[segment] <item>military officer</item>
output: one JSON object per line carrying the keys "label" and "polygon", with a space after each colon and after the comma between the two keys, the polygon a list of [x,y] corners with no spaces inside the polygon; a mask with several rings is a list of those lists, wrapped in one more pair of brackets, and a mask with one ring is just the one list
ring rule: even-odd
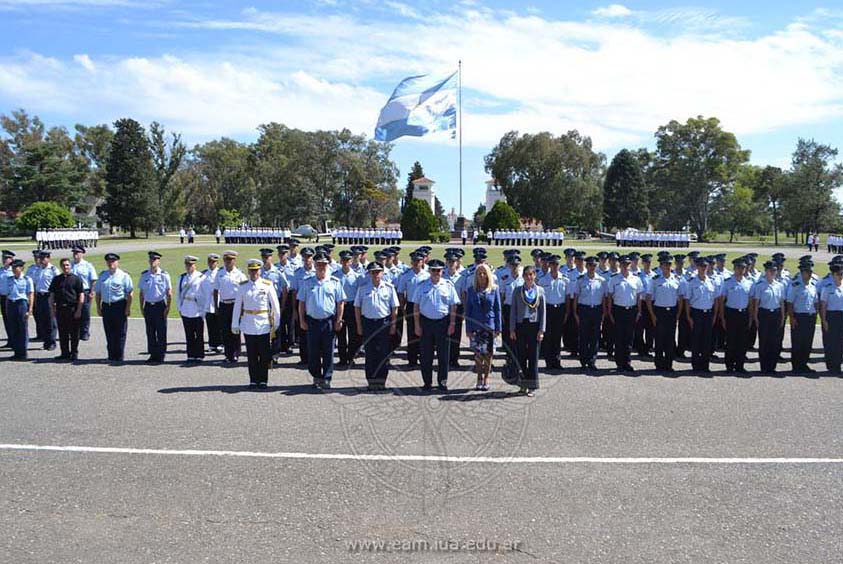
{"label": "military officer", "polygon": [[443,261],[432,258],[428,263],[430,277],[418,284],[413,297],[416,336],[421,339],[420,345],[421,367],[424,391],[431,391],[434,352],[436,353],[438,370],[437,375],[438,387],[440,391],[447,391],[447,384],[449,364],[449,339],[456,329],[456,317],[457,305],[461,302],[453,284],[441,276],[445,265]]}
{"label": "military officer", "polygon": [[297,292],[298,308],[301,326],[307,336],[308,369],[313,379],[313,387],[318,390],[330,389],[334,365],[333,357],[336,334],[342,328],[345,297],[341,282],[329,274],[330,259],[326,253],[317,253],[313,259],[315,266],[315,276],[304,278]]}
{"label": "military officer", "polygon": [[73,247],[72,251],[73,261],[71,267],[71,272],[76,275],[82,280],[85,296],[80,322],[80,340],[85,341],[89,340],[90,336],[90,310],[94,295],[97,277],[97,273],[95,267],[85,259],[86,249],[80,245]]}
{"label": "military officer", "polygon": [[825,332],[824,349],[826,366],[830,374],[841,376],[841,362],[843,358],[843,264],[833,261],[829,268],[832,276],[831,282],[823,287],[820,299],[820,309],[823,331]]}
{"label": "military officer", "polygon": [[349,250],[340,251],[340,268],[333,272],[333,277],[340,281],[348,305],[343,308],[343,322],[337,334],[338,340],[338,368],[347,368],[352,366],[361,344],[357,330],[357,322],[355,316],[355,309],[350,305],[354,303],[358,287],[362,280],[360,276],[351,268],[352,254]]}
{"label": "military officer", "polygon": [[365,359],[365,371],[369,391],[377,391],[385,389],[389,369],[390,339],[397,331],[397,320],[399,301],[395,287],[390,283],[382,279],[383,268],[378,262],[371,262],[367,268],[371,283],[359,285],[354,301],[354,310],[357,333],[361,336],[366,350]]}
{"label": "military officer", "polygon": [[11,265],[17,255],[13,251],[7,250],[2,250],[2,266],[0,269],[0,316],[2,316],[5,333],[7,341],[3,348],[9,347],[8,342],[10,338],[9,325],[9,320],[6,311],[6,303],[8,294],[7,279],[13,277],[13,269]]}
{"label": "military officer", "polygon": [[187,361],[189,363],[201,362],[205,357],[204,340],[204,318],[206,314],[209,297],[209,287],[205,280],[205,275],[197,270],[198,257],[190,255],[184,256],[185,271],[179,277],[176,289],[176,301],[185,332]]}
{"label": "military officer", "polygon": [[563,329],[567,324],[570,313],[569,295],[571,292],[571,285],[569,280],[559,269],[561,257],[557,255],[551,255],[548,260],[549,272],[536,282],[544,289],[546,309],[546,332],[541,347],[547,369],[561,369],[560,355]]}
{"label": "military officer", "polygon": [[635,372],[630,362],[630,354],[633,342],[635,324],[641,313],[641,298],[644,291],[644,286],[639,277],[628,271],[631,261],[629,255],[624,255],[619,258],[620,271],[609,279],[606,290],[606,303],[604,315],[609,317],[615,332],[615,362],[619,371]]}
{"label": "military officer", "polygon": [[652,261],[653,255],[648,253],[639,256],[641,267],[635,273],[641,278],[644,288],[644,292],[642,296],[642,314],[635,328],[634,346],[641,356],[649,356],[654,345],[655,331],[655,325],[648,311],[644,311],[646,297],[649,291],[653,279],[658,273],[652,270]]}
{"label": "military officer", "polygon": [[[446,267],[443,273],[443,277],[453,283],[458,292],[461,302],[457,307],[456,330],[452,336],[449,351],[449,362],[451,370],[460,369],[459,358],[464,317],[463,296],[460,289],[465,288],[462,278],[467,275],[466,270],[461,267],[460,262],[460,252],[456,249],[450,249],[445,252]],[[473,281],[473,272],[471,277]]]}
{"label": "military officer", "polygon": [[774,374],[781,353],[780,346],[781,341],[779,334],[784,329],[785,313],[784,303],[785,297],[785,286],[776,279],[777,268],[774,262],[769,261],[764,264],[765,275],[753,285],[751,297],[751,310],[754,323],[758,329],[759,349],[759,358],[762,374]]}
{"label": "military officer", "polygon": [[0,278],[0,282],[5,282],[6,307],[3,314],[9,318],[7,327],[9,346],[13,352],[12,360],[27,360],[28,339],[27,325],[29,319],[32,315],[35,301],[34,286],[32,279],[24,275],[24,261],[16,259],[8,263],[13,275]]}
{"label": "military officer", "polygon": [[96,298],[97,314],[102,317],[103,325],[107,343],[108,360],[114,363],[122,363],[124,359],[125,342],[127,331],[127,320],[130,315],[134,292],[133,283],[130,275],[119,268],[120,256],[115,253],[107,253],[104,258],[108,268],[101,272],[96,284]]}
{"label": "military officer", "polygon": [[142,271],[138,284],[140,305],[145,321],[147,341],[147,348],[149,355],[148,363],[159,363],[164,361],[167,347],[167,321],[172,299],[172,282],[169,273],[161,268],[160,264],[161,254],[156,251],[150,251],[148,255],[149,269]]}
{"label": "military officer", "polygon": [[306,246],[299,255],[300,264],[296,269],[292,278],[289,289],[291,293],[290,299],[293,300],[296,322],[295,321],[296,336],[299,346],[299,366],[307,366],[309,357],[308,350],[309,341],[308,341],[305,327],[301,325],[301,317],[298,312],[299,307],[298,302],[298,293],[307,280],[315,276],[315,269],[313,258],[315,254],[315,249]]}
{"label": "military officer", "polygon": [[682,314],[681,309],[682,302],[680,298],[684,281],[681,277],[676,275],[671,268],[673,259],[670,254],[659,255],[659,264],[660,272],[654,275],[646,291],[646,305],[651,324],[655,329],[654,349],[655,355],[655,367],[668,375],[674,374],[673,363],[676,344],[675,337],[678,317]]}
{"label": "military officer", "polygon": [[573,284],[573,315],[579,330],[578,351],[579,360],[582,367],[591,370],[596,370],[596,360],[599,346],[600,332],[602,321],[603,304],[606,288],[606,280],[596,272],[598,261],[597,257],[588,257],[585,261],[586,273],[579,276]]}
{"label": "military officer", "polygon": [[791,359],[793,372],[797,374],[808,374],[815,378],[815,370],[808,365],[813,343],[819,300],[819,295],[817,291],[817,282],[813,275],[813,262],[809,259],[799,261],[799,274],[790,284],[786,293],[786,302],[790,319],[791,341]]}
{"label": "military officer", "polygon": [[507,272],[501,273],[499,289],[500,287],[502,310],[502,326],[504,329],[501,335],[502,342],[504,346],[504,350],[508,360],[516,358],[516,344],[510,341],[509,321],[512,305],[512,297],[515,289],[523,284],[522,270],[521,265],[522,261],[519,252],[512,252],[506,259]]}
{"label": "military officer", "polygon": [[406,321],[407,347],[407,367],[413,367],[418,365],[419,353],[419,341],[415,329],[416,319],[414,315],[415,305],[412,300],[418,285],[429,277],[430,275],[424,264],[425,256],[423,252],[417,250],[410,255],[411,261],[411,268],[406,271],[393,283],[399,296],[399,312],[403,311],[403,315]]}
{"label": "military officer", "polygon": [[230,329],[232,333],[238,336],[242,332],[245,336],[250,384],[251,388],[267,388],[268,374],[272,360],[271,340],[281,322],[280,307],[275,289],[271,280],[261,277],[262,261],[250,258],[247,262],[248,278],[239,282],[232,314]]}
{"label": "military officer", "polygon": [[208,352],[215,352],[220,353],[224,352],[219,313],[219,305],[215,298],[214,289],[219,271],[219,266],[220,256],[216,253],[209,253],[207,256],[207,268],[202,271],[204,288],[203,290],[206,298],[204,318],[208,336]]}
{"label": "military officer", "polygon": [[720,324],[726,334],[726,353],[725,363],[727,373],[736,372],[743,376],[748,374],[744,367],[748,349],[748,335],[751,322],[750,309],[750,299],[753,283],[746,275],[747,262],[744,257],[738,257],[732,261],[734,270],[732,276],[725,281],[721,287],[720,293],[721,307]]}
{"label": "military officer", "polygon": [[39,252],[39,268],[35,271],[33,279],[35,286],[35,310],[36,332],[43,341],[44,350],[53,351],[56,347],[57,323],[49,302],[50,294],[50,286],[54,278],[60,274],[58,269],[51,262],[51,251],[44,250]]}
{"label": "military officer", "polygon": [[219,320],[221,330],[225,356],[225,361],[230,364],[234,364],[238,362],[241,349],[241,336],[231,331],[234,307],[240,283],[247,279],[241,270],[236,267],[236,261],[239,254],[235,251],[229,250],[223,252],[223,268],[219,270],[214,285],[213,300],[218,304]]}
{"label": "military officer", "polygon": [[296,268],[289,260],[289,245],[282,243],[276,247],[278,257],[278,261],[276,265],[282,276],[281,292],[278,296],[281,308],[281,324],[276,338],[273,342],[273,351],[274,355],[281,353],[290,354],[295,330],[294,313],[294,302],[291,298],[291,286]]}
{"label": "military officer", "polygon": [[709,366],[711,354],[712,330],[717,317],[718,291],[714,281],[707,273],[708,263],[703,257],[699,257],[694,261],[698,273],[686,281],[683,297],[685,301],[682,307],[685,313],[685,319],[691,331],[691,338],[692,368],[706,376],[711,375]]}

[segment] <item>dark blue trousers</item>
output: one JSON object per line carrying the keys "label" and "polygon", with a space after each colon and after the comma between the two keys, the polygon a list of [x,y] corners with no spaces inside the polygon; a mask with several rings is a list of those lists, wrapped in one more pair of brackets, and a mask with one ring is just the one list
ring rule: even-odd
{"label": "dark blue trousers", "polygon": [[363,336],[365,351],[365,372],[367,380],[370,385],[385,385],[388,376],[389,366],[389,358],[392,348],[389,332],[390,322],[390,316],[380,319],[370,319],[362,316]]}
{"label": "dark blue trousers", "polygon": [[28,309],[28,299],[22,299],[20,300],[7,300],[4,315],[7,320],[8,342],[14,353],[14,358],[27,358],[27,349],[29,340],[26,313]]}
{"label": "dark blue trousers", "polygon": [[7,297],[4,295],[0,295],[0,315],[2,315],[4,329],[7,341],[9,340],[9,323],[8,316],[6,312],[6,307]]}
{"label": "dark blue trousers", "polygon": [[602,306],[577,305],[577,314],[579,318],[579,328],[578,351],[581,364],[586,365],[596,362],[599,345],[602,316]]}
{"label": "dark blue trousers", "polygon": [[791,324],[791,353],[792,367],[794,371],[801,371],[808,367],[808,362],[810,358],[816,326],[816,314],[796,313],[797,325],[795,330]]}
{"label": "dark blue trousers", "polygon": [[447,334],[450,316],[448,315],[440,319],[430,319],[420,314],[420,321],[422,328],[422,335],[420,343],[420,354],[422,378],[425,386],[432,386],[432,378],[434,350],[437,358],[437,376],[438,384],[442,385],[447,384],[449,361],[450,340]]}
{"label": "dark blue trousers", "polygon": [[126,301],[122,300],[110,304],[102,303],[102,311],[103,325],[107,343],[108,360],[113,361],[123,361],[127,330]]}
{"label": "dark blue trousers", "polygon": [[825,335],[824,347],[826,367],[831,374],[837,375],[841,375],[841,365],[843,362],[843,312],[839,311],[826,311],[826,317],[828,324],[828,330]]}
{"label": "dark blue trousers", "polygon": [[79,322],[80,322],[80,340],[88,340],[90,337],[90,314],[92,297],[86,290],[85,294],[85,298]]}
{"label": "dark blue trousers", "polygon": [[662,370],[672,369],[676,343],[675,339],[677,323],[677,307],[660,307],[654,306],[654,312],[656,316],[654,353],[655,351],[655,368]]}
{"label": "dark blue trousers", "polygon": [[57,333],[57,324],[49,304],[49,294],[45,293],[37,293],[36,298],[34,315],[36,322],[36,333],[43,341],[43,346],[45,349],[54,347],[56,343]]}
{"label": "dark blue trousers", "polygon": [[312,377],[330,382],[333,373],[334,363],[334,355],[335,333],[333,327],[333,316],[322,320],[306,316],[308,327],[306,332],[307,342],[307,352],[308,370]]}
{"label": "dark blue trousers", "polygon": [[166,303],[164,300],[153,304],[147,303],[144,304],[143,313],[145,321],[147,341],[147,349],[151,360],[159,361],[163,361],[166,354],[167,342],[167,319],[164,313]]}

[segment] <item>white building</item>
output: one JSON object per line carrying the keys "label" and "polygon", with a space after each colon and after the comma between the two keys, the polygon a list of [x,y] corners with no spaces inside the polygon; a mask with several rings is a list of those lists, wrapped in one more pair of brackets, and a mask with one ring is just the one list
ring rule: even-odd
{"label": "white building", "polygon": [[426,201],[429,205],[431,210],[435,213],[435,190],[433,186],[436,182],[426,177],[422,177],[413,181],[414,188],[413,193],[414,198]]}
{"label": "white building", "polygon": [[486,190],[485,201],[486,211],[489,212],[498,200],[506,202],[506,198],[501,189],[501,188],[495,185],[495,179],[486,180]]}

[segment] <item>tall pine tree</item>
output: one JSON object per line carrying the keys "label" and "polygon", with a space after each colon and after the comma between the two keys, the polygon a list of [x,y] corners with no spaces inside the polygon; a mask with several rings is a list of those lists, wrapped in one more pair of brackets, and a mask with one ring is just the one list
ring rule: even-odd
{"label": "tall pine tree", "polygon": [[633,153],[625,149],[615,156],[607,171],[603,194],[604,200],[603,210],[604,216],[604,225],[605,229],[633,227],[644,227],[649,217],[647,188],[640,162]]}
{"label": "tall pine tree", "polygon": [[155,172],[148,142],[144,128],[135,120],[124,118],[115,122],[115,132],[108,160],[106,178],[106,199],[102,210],[104,216],[111,225],[127,228],[134,239],[139,228],[147,231],[154,220],[156,193]]}
{"label": "tall pine tree", "polygon": [[414,186],[413,181],[418,179],[424,177],[424,174],[422,166],[417,160],[408,174],[408,179],[407,186],[405,190],[404,202],[402,208],[402,212],[406,209],[407,205],[414,199]]}

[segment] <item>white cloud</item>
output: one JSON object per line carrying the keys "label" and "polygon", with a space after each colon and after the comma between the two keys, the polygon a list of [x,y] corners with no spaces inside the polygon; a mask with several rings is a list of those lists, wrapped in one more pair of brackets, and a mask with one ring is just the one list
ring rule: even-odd
{"label": "white cloud", "polygon": [[416,19],[420,19],[420,15],[418,11],[411,6],[408,5],[401,2],[391,1],[387,0],[384,4],[393,10],[400,15],[407,18]]}
{"label": "white cloud", "polygon": [[621,4],[611,4],[611,5],[595,9],[592,13],[597,17],[608,18],[624,18],[632,15],[633,11]]}
{"label": "white cloud", "polygon": [[85,54],[78,54],[73,56],[74,61],[84,68],[90,72],[95,72],[96,68],[94,64],[89,55]]}
{"label": "white cloud", "polygon": [[[685,26],[689,20],[710,27],[728,18],[691,12],[651,15],[649,24],[635,11],[635,19],[588,21],[553,20],[539,15],[508,15],[474,7],[430,15],[423,21],[405,19],[388,23],[341,14],[319,17],[307,14],[269,13],[253,9],[232,20],[182,21],[180,25],[211,33],[219,48],[208,52],[146,58],[77,58],[74,65],[30,54],[0,61],[0,101],[37,110],[69,108],[74,118],[96,121],[131,115],[145,121],[156,119],[190,136],[249,135],[258,124],[272,120],[303,128],[346,128],[370,134],[378,111],[399,79],[416,72],[440,72],[463,60],[465,94],[464,132],[466,145],[489,148],[510,128],[525,132],[548,130],[558,134],[575,128],[594,139],[596,147],[604,150],[646,142],[659,125],[697,115],[718,116],[726,128],[739,134],[761,133],[787,127],[843,118],[843,37],[821,23],[796,22],[773,33],[753,37],[701,35],[695,31],[664,33],[660,26]],[[251,43],[226,41],[227,30],[257,31]],[[430,141],[449,143],[446,135]],[[648,27],[652,21],[660,22],[659,30]]]}

